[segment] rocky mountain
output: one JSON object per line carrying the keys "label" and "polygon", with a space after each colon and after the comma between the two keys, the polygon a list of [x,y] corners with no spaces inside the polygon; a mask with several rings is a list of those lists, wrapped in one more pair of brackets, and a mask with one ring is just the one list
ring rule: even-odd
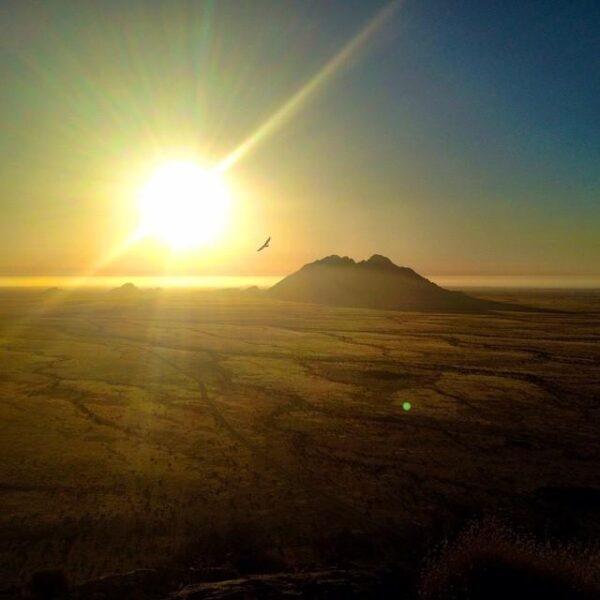
{"label": "rocky mountain", "polygon": [[388,257],[376,254],[367,260],[357,262],[346,256],[342,257],[333,255],[303,266],[300,270],[290,275],[271,288],[268,293],[278,299],[338,306],[371,308],[378,309],[453,312],[465,312],[508,309],[515,309],[515,306],[473,298],[461,292],[447,290],[423,277],[410,268],[395,265]]}

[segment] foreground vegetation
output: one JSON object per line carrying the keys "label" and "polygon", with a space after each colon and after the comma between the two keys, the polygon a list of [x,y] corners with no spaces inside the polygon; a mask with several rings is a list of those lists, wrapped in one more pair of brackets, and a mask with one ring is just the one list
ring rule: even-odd
{"label": "foreground vegetation", "polygon": [[489,513],[500,514],[517,528],[525,526],[537,536],[588,546],[600,533],[598,498],[600,363],[600,295],[510,295],[510,299],[570,312],[504,313],[457,315],[339,309],[266,300],[258,293],[123,290],[110,292],[2,291],[0,301],[0,579],[7,584],[25,581],[39,569],[60,567],[75,583],[110,572],[167,564],[231,565],[240,572],[261,572],[361,560],[398,562],[418,568],[434,543],[463,527],[466,521]]}

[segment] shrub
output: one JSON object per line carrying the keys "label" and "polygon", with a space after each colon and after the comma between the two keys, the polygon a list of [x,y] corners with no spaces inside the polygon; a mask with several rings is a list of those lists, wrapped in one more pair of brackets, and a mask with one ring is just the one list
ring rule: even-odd
{"label": "shrub", "polygon": [[518,597],[531,598],[543,598],[547,600],[596,598],[600,588],[598,578],[598,552],[579,550],[573,546],[558,547],[540,543],[532,538],[516,534],[497,520],[487,520],[470,526],[453,541],[445,543],[427,563],[421,577],[420,596],[423,600],[498,600]]}

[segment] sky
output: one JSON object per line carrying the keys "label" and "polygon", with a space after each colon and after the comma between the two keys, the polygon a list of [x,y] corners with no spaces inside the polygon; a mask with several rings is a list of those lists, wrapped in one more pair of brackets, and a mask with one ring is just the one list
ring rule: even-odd
{"label": "sky", "polygon": [[[424,274],[600,276],[600,3],[593,1],[442,1],[272,0],[41,2],[4,0],[0,6],[0,275],[162,275],[281,275],[331,253],[362,259],[379,252]],[[229,221],[222,235],[212,245],[176,253],[152,236],[127,244],[139,224],[138,193],[157,167],[171,160],[192,160],[211,169],[234,156],[223,175],[231,197]],[[271,247],[258,254],[255,249],[271,234]]]}

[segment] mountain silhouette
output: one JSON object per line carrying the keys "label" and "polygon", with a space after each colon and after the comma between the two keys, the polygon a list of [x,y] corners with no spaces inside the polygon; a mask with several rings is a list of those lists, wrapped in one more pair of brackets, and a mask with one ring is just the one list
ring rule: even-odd
{"label": "mountain silhouette", "polygon": [[127,282],[117,287],[110,290],[110,293],[114,295],[118,295],[127,296],[139,294],[140,290],[136,285],[131,282]]}
{"label": "mountain silhouette", "polygon": [[346,256],[332,255],[308,264],[270,288],[268,293],[279,299],[292,301],[351,307],[362,307],[378,309],[453,312],[478,312],[490,310],[522,310],[524,307],[474,298],[461,292],[447,290],[423,277],[410,268],[398,266],[385,256],[376,254],[367,260],[357,262]]}

